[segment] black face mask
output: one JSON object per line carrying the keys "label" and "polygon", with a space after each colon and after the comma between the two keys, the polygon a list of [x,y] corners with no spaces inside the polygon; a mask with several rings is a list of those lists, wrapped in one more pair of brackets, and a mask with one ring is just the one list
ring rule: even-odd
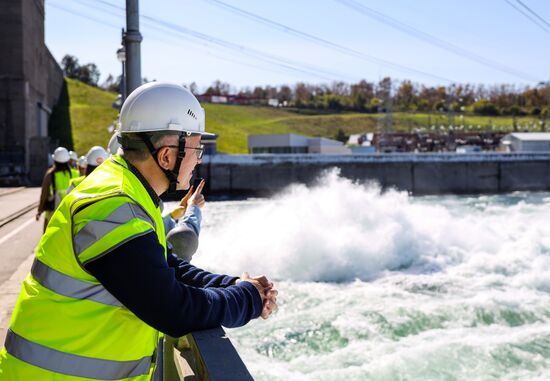
{"label": "black face mask", "polygon": [[182,161],[185,156],[185,136],[182,132],[179,136],[177,156],[176,160],[176,164],[172,170],[162,168],[159,164],[157,154],[159,149],[155,149],[151,141],[151,136],[147,133],[140,133],[139,135],[142,140],[146,145],[159,168],[163,171],[166,177],[169,181],[169,187],[168,192],[175,192],[177,188],[179,171],[181,166]]}

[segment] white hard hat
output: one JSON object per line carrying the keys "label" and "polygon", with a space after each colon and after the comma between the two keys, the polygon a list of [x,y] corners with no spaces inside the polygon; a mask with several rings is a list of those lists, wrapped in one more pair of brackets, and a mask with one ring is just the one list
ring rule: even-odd
{"label": "white hard hat", "polygon": [[196,98],[188,89],[174,83],[150,82],[135,89],[125,101],[121,109],[119,121],[119,133],[131,133],[165,131],[172,131],[192,134],[211,135],[205,132],[205,117],[204,110]]}
{"label": "white hard hat", "polygon": [[76,152],[71,150],[71,151],[67,152],[69,153],[70,160],[74,160],[74,161],[78,160],[78,156]]}
{"label": "white hard hat", "polygon": [[115,155],[120,147],[121,147],[120,143],[118,142],[118,138],[119,134],[117,130],[112,136],[109,142],[107,147],[107,151],[112,155]]}
{"label": "white hard hat", "polygon": [[86,156],[87,161],[88,165],[93,166],[98,166],[102,163],[109,158],[109,154],[107,152],[103,147],[99,146],[93,146],[88,152]]}
{"label": "white hard hat", "polygon": [[86,156],[80,156],[77,161],[77,164],[78,166],[83,168],[87,166],[87,160]]}
{"label": "white hard hat", "polygon": [[68,151],[66,148],[62,147],[58,147],[54,152],[53,156],[53,160],[56,162],[61,163],[66,163],[70,160],[70,156]]}

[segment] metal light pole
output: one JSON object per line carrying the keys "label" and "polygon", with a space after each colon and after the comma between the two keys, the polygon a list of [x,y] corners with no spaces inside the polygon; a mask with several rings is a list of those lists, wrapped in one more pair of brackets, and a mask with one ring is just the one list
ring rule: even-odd
{"label": "metal light pole", "polygon": [[[122,74],[120,83],[121,105],[123,104],[126,98],[126,72],[125,68],[126,58],[126,51],[123,43],[119,48],[116,53],[117,54],[117,58],[122,65]],[[124,31],[123,33],[123,40],[124,38]]]}
{"label": "metal light pole", "polygon": [[126,20],[127,24],[125,37],[124,39],[126,51],[126,91],[128,95],[135,89],[141,85],[141,65],[140,44],[143,38],[139,30],[139,11],[138,0],[126,0]]}

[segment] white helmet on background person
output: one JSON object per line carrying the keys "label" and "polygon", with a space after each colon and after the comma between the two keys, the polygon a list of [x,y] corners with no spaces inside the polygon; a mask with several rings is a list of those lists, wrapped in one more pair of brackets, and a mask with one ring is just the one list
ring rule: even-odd
{"label": "white helmet on background person", "polygon": [[70,160],[78,161],[76,160],[78,160],[78,156],[76,152],[71,150],[71,151],[67,152],[69,153]]}
{"label": "white helmet on background person", "polygon": [[77,163],[78,167],[85,168],[87,165],[87,160],[86,156],[80,156],[77,161]]}
{"label": "white helmet on background person", "polygon": [[86,156],[87,162],[89,166],[98,166],[102,163],[109,158],[109,154],[107,152],[103,147],[99,146],[93,146],[88,152]]}
{"label": "white helmet on background person", "polygon": [[68,151],[66,148],[62,147],[57,147],[52,156],[54,161],[58,163],[66,163],[70,160],[70,156]]}
{"label": "white helmet on background person", "polygon": [[212,135],[205,132],[205,115],[204,110],[194,95],[187,89],[177,84],[161,82],[150,82],[135,89],[125,101],[121,109],[119,120],[119,130],[121,134],[130,133],[171,131],[189,134]]}
{"label": "white helmet on background person", "polygon": [[117,153],[118,150],[121,146],[119,142],[118,143],[118,138],[119,134],[118,131],[115,131],[110,140],[107,147],[107,151],[112,155],[118,154]]}

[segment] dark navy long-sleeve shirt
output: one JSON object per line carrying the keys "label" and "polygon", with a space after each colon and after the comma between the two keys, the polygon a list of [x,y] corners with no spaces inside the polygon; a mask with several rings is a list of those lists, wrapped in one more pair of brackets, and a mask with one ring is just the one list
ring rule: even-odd
{"label": "dark navy long-sleeve shirt", "polygon": [[85,268],[101,282],[105,288],[125,306],[146,323],[158,330],[173,337],[180,337],[192,331],[213,328],[222,325],[226,327],[238,327],[259,316],[262,309],[262,300],[255,286],[248,282],[240,282],[234,286],[235,277],[213,274],[200,269],[178,258],[169,252],[166,261],[163,255],[163,248],[158,241],[156,233],[153,232],[130,240],[106,255],[86,264]]}

